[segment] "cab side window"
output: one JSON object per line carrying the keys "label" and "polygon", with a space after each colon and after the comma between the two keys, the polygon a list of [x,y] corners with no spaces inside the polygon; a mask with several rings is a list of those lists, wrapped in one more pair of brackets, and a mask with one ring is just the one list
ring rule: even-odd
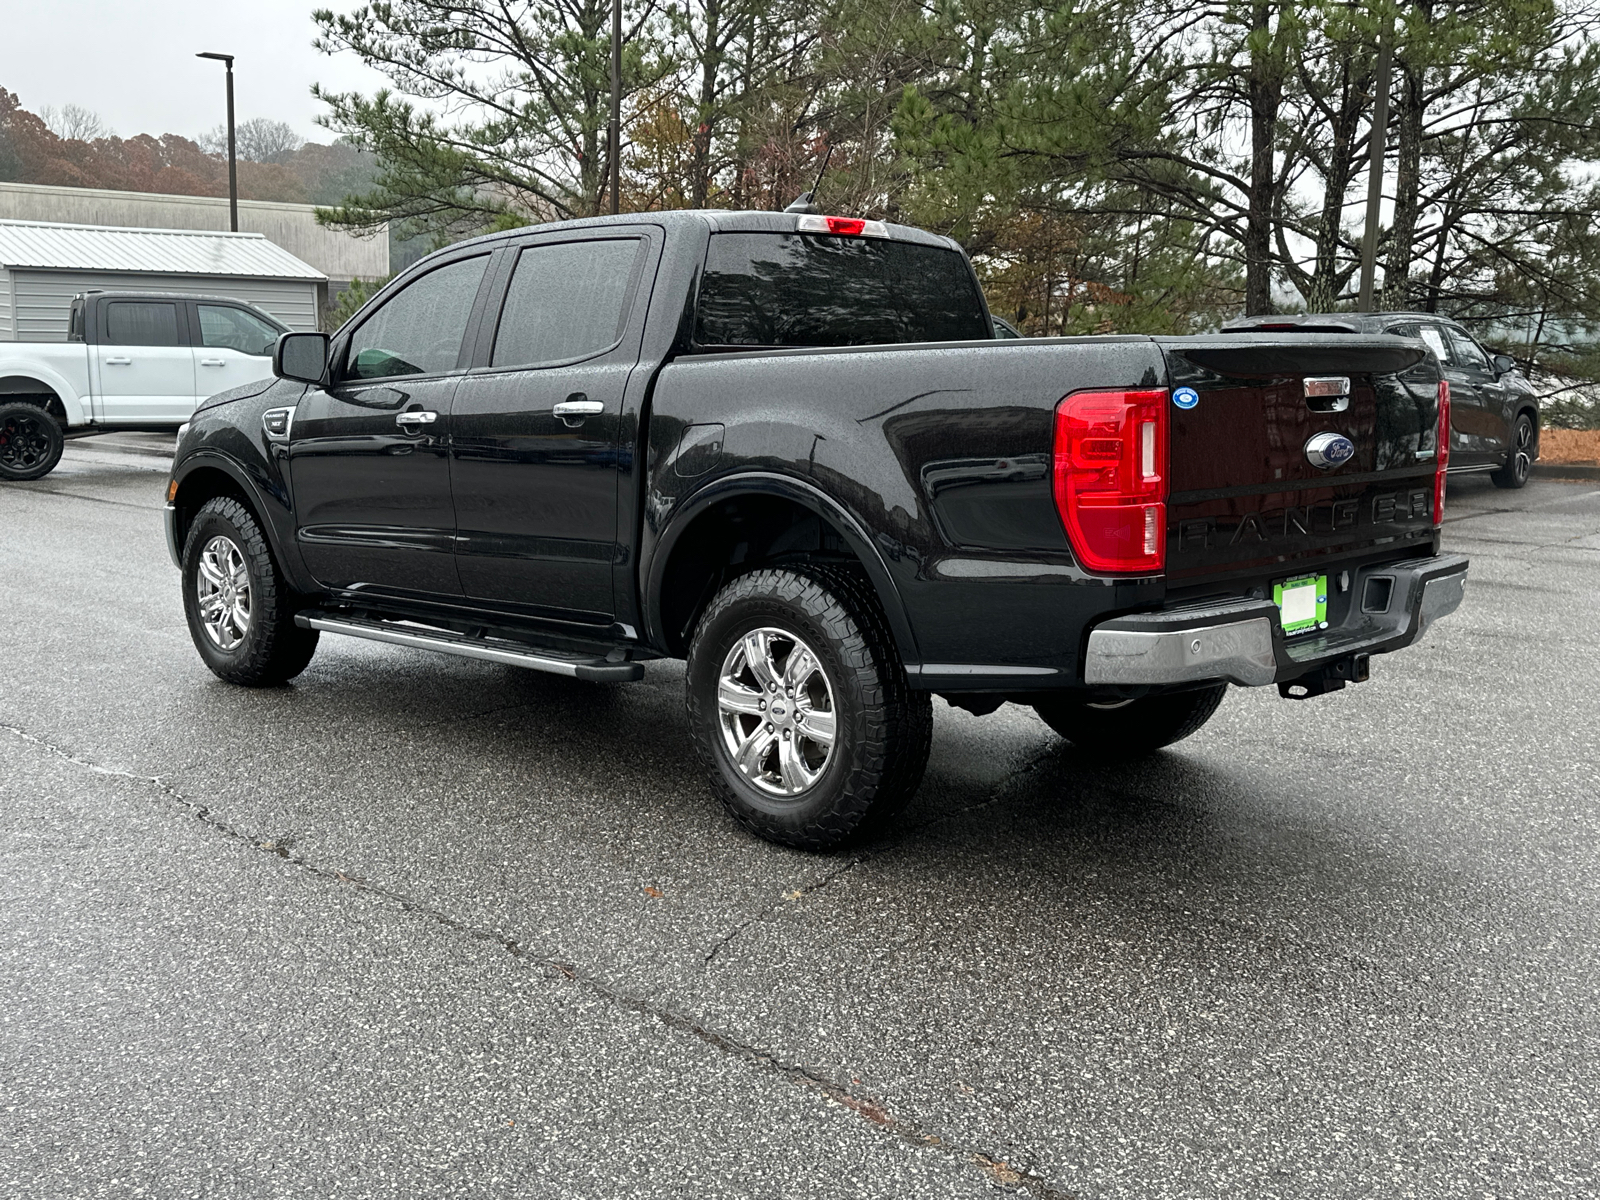
{"label": "cab side window", "polygon": [[589,240],[533,246],[522,249],[508,288],[490,362],[496,367],[534,367],[578,360],[606,350],[621,336],[634,270],[644,242],[634,238]]}
{"label": "cab side window", "polygon": [[201,345],[205,347],[232,349],[250,356],[270,356],[280,331],[252,313],[229,306],[198,304],[197,308],[201,335]]}
{"label": "cab side window", "polygon": [[348,343],[343,380],[363,380],[442,373],[455,370],[472,307],[489,258],[486,254],[441,266],[410,282],[357,328]]}
{"label": "cab side window", "polygon": [[182,346],[187,344],[179,322],[178,305],[174,302],[136,301],[112,301],[106,305],[106,339],[108,344],[124,346]]}

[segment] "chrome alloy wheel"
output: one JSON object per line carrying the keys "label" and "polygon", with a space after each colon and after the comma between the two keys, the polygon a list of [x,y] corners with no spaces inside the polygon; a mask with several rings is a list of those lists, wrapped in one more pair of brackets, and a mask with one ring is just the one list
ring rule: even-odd
{"label": "chrome alloy wheel", "polygon": [[248,633],[251,619],[251,585],[245,560],[238,546],[226,536],[218,535],[208,540],[199,557],[195,583],[197,604],[202,624],[210,640],[220,649],[228,651],[238,646]]}
{"label": "chrome alloy wheel", "polygon": [[1531,470],[1532,460],[1533,428],[1531,422],[1524,417],[1518,420],[1515,433],[1515,441],[1511,466],[1515,478],[1520,482],[1526,480]]}
{"label": "chrome alloy wheel", "polygon": [[791,633],[768,626],[745,633],[728,652],[718,676],[718,712],[724,745],[734,765],[749,781],[764,792],[781,797],[796,797],[816,785],[829,763],[837,734],[833,688],[814,651]]}

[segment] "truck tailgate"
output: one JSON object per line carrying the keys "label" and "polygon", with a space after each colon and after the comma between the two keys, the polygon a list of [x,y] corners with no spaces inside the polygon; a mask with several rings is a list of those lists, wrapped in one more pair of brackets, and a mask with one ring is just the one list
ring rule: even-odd
{"label": "truck tailgate", "polygon": [[[1388,548],[1398,555],[1433,547],[1435,463],[1440,402],[1438,370],[1422,343],[1387,336],[1321,335],[1314,339],[1276,335],[1236,335],[1210,338],[1160,339],[1175,400],[1171,413],[1166,573],[1170,588],[1322,569],[1319,564]],[[1332,463],[1319,449],[1348,457]]]}

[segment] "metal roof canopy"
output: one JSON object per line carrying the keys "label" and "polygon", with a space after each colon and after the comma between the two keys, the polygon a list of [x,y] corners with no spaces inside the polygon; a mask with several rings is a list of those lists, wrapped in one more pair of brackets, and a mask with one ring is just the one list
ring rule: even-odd
{"label": "metal roof canopy", "polygon": [[326,282],[326,276],[258,233],[244,233],[109,227],[0,219],[0,267],[51,270],[78,270],[292,280]]}

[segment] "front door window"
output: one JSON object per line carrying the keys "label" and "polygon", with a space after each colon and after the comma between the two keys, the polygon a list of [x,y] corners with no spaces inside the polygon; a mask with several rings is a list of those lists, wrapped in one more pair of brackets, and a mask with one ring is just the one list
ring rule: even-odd
{"label": "front door window", "polygon": [[444,373],[456,369],[473,303],[489,257],[485,254],[442,266],[414,280],[365,320],[349,339],[344,376],[346,382]]}

